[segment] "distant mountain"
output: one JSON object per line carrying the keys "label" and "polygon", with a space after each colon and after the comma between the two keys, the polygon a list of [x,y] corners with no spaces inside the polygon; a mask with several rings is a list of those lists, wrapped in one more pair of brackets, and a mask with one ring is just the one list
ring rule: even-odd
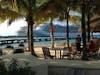
{"label": "distant mountain", "polygon": [[[33,30],[34,34],[34,36],[50,36],[50,24],[47,23],[43,25],[38,27],[37,28]],[[58,36],[56,37],[60,36],[59,37],[61,36],[66,37],[66,26],[56,25],[54,25],[54,31],[55,29],[54,36]],[[72,37],[76,37],[77,34],[80,34],[78,31],[79,26],[71,26],[73,25],[69,26],[69,33],[70,31],[69,36]],[[20,30],[16,33],[18,33],[18,36],[27,36],[27,27],[22,27],[21,30]]]}

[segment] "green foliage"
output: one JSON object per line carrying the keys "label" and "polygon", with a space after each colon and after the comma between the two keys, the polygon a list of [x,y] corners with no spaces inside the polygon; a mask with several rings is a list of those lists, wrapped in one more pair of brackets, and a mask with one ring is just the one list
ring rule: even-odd
{"label": "green foliage", "polygon": [[79,16],[70,16],[70,21],[74,24],[72,25],[76,24],[74,25],[80,25],[81,23],[81,17]]}
{"label": "green foliage", "polygon": [[44,4],[42,3],[49,1],[47,0],[36,0],[37,4],[39,5]]}
{"label": "green foliage", "polygon": [[28,64],[30,63],[26,63],[26,62],[21,65],[25,65],[23,66],[18,65],[18,61],[16,59],[12,59],[11,61],[12,62],[8,64],[10,64],[7,69],[6,65],[5,67],[5,62],[4,61],[0,61],[0,75],[35,75],[35,71],[34,73],[31,69],[31,66],[30,68]]}
{"label": "green foliage", "polygon": [[31,69],[32,68],[28,66],[28,63],[25,63],[21,64],[25,66],[19,66],[17,60],[15,59],[13,59],[11,64],[10,65],[8,69],[9,71],[9,75],[34,75],[36,73],[32,71]]}
{"label": "green foliage", "polygon": [[2,23],[7,19],[5,17],[0,17],[0,23]]}
{"label": "green foliage", "polygon": [[1,60],[0,61],[0,75],[7,75],[7,68],[5,66],[5,62]]}

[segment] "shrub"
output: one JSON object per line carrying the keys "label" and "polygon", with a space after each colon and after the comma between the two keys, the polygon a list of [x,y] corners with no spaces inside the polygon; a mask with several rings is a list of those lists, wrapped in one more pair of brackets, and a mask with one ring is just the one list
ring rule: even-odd
{"label": "shrub", "polygon": [[7,69],[5,65],[5,62],[1,60],[0,61],[0,75],[7,75]]}
{"label": "shrub", "polygon": [[23,66],[18,65],[18,61],[16,59],[12,59],[10,65],[9,63],[8,69],[5,65],[5,62],[4,61],[0,61],[0,75],[35,75],[35,72],[32,71],[31,66],[30,68],[28,64],[30,64],[25,62],[23,64],[25,65]]}

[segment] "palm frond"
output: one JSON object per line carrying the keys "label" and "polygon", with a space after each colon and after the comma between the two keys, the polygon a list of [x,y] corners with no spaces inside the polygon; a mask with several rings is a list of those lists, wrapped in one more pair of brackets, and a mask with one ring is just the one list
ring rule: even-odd
{"label": "palm frond", "polygon": [[62,3],[59,2],[60,1],[62,0],[58,0],[58,1],[57,3],[57,0],[50,0],[46,2],[38,8],[37,12],[37,16],[38,14],[40,18],[43,17],[41,18],[45,17],[43,18],[49,17],[47,18],[53,17],[51,18],[55,17],[54,18],[58,17],[60,13],[64,12],[63,8],[64,10],[64,6],[60,4]]}
{"label": "palm frond", "polygon": [[16,12],[8,9],[9,8],[4,8],[0,7],[0,18],[2,19],[1,22],[3,22],[3,20],[9,19],[10,22],[15,21],[13,20],[18,19],[22,17],[23,17],[23,16]]}
{"label": "palm frond", "polygon": [[0,23],[3,23],[6,19],[6,17],[0,17]]}
{"label": "palm frond", "polygon": [[70,19],[69,20],[75,25],[80,25],[81,23],[81,17],[79,16],[70,16]]}

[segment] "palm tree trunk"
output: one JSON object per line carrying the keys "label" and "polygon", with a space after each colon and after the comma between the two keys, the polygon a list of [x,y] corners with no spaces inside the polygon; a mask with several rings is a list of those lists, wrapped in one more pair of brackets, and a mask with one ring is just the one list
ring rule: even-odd
{"label": "palm tree trunk", "polygon": [[69,6],[69,0],[66,0],[66,6],[67,8],[65,12],[65,18],[67,22],[66,29],[66,41],[69,49],[69,9],[70,11]]}
{"label": "palm tree trunk", "polygon": [[51,43],[51,47],[54,48],[54,32],[53,23],[53,19],[51,17],[50,24],[50,33]]}
{"label": "palm tree trunk", "polygon": [[85,3],[84,2],[86,1],[83,0],[82,3],[82,32],[83,44],[83,53],[82,60],[88,60],[87,52],[86,39],[86,33],[85,20]]}
{"label": "palm tree trunk", "polygon": [[87,15],[88,19],[87,23],[88,27],[87,25],[88,35],[88,43],[90,39],[90,13],[88,11],[88,17]]}
{"label": "palm tree trunk", "polygon": [[[28,33],[29,31],[28,36],[28,47],[31,52],[31,53],[33,56],[37,56],[34,51],[34,44],[33,41],[34,43],[33,36],[33,24],[34,26],[33,16],[32,18],[33,14],[31,11],[33,6],[34,5],[34,9],[36,5],[36,0],[30,0],[29,3],[30,6],[28,10],[27,20],[28,24]],[[33,4],[31,3],[35,3]],[[32,1],[33,1],[34,2],[32,2]]]}
{"label": "palm tree trunk", "polygon": [[66,38],[68,47],[69,49],[69,12],[67,12],[67,19],[66,17],[67,21],[67,25],[66,28],[67,26],[66,31]]}
{"label": "palm tree trunk", "polygon": [[93,4],[93,0],[89,0],[88,5],[87,4],[88,8],[87,9],[88,13],[87,17],[88,21],[87,20],[88,24],[87,22],[88,27],[87,25],[88,29],[88,43],[91,37],[89,36],[91,36],[90,33],[91,29],[90,28],[90,19],[92,14],[91,11],[92,13]]}
{"label": "palm tree trunk", "polygon": [[[28,45],[28,49],[30,52],[30,47],[29,49],[30,45],[29,42],[30,44],[29,39],[29,23],[27,29],[27,35]],[[27,23],[28,23],[28,22],[27,21]]]}
{"label": "palm tree trunk", "polygon": [[34,25],[33,18],[30,16],[29,16],[27,21],[28,23],[28,48],[31,52],[32,55],[36,56],[36,55],[34,51],[34,46],[33,41],[34,43],[33,36],[33,23]]}

